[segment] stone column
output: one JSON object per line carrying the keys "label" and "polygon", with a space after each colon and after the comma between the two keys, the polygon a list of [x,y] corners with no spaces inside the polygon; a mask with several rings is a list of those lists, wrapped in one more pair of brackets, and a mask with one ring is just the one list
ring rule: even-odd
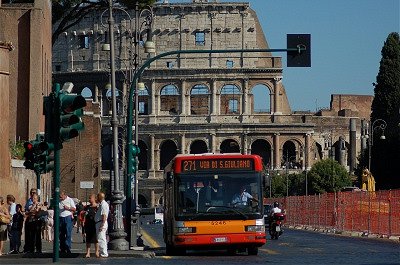
{"label": "stone column", "polygon": [[186,91],[185,84],[186,84],[185,80],[182,79],[181,82],[181,115],[185,116],[187,115],[186,104]]}
{"label": "stone column", "polygon": [[154,173],[155,167],[154,169],[155,161],[155,145],[154,134],[150,134],[150,144],[149,142],[150,148],[150,167],[149,171]]}
{"label": "stone column", "polygon": [[181,144],[181,148],[180,146],[181,154],[185,154],[187,153],[186,146],[186,139],[185,134],[180,134],[181,142],[180,140]]}
{"label": "stone column", "polygon": [[308,132],[305,136],[305,141],[304,158],[304,168],[308,170],[310,169],[310,135]]}
{"label": "stone column", "polygon": [[[248,147],[248,135],[247,133],[243,133],[242,136],[242,154],[249,154],[251,151]],[[250,152],[248,151],[250,150]]]}
{"label": "stone column", "polygon": [[279,138],[280,134],[279,133],[275,133],[274,136],[274,155],[274,163],[273,167],[274,169],[278,169],[282,166],[280,166],[281,162],[280,151],[280,146],[279,148],[280,142]]}
{"label": "stone column", "polygon": [[216,153],[217,150],[216,145],[216,134],[214,133],[210,133],[210,142],[209,147],[210,145],[211,149],[210,151],[213,153]]}
{"label": "stone column", "polygon": [[280,109],[280,105],[281,101],[280,96],[280,89],[282,77],[275,77],[274,80],[274,93],[275,91],[274,100],[274,107],[273,114],[278,114],[276,115],[282,114],[281,110]]}
{"label": "stone column", "polygon": [[155,207],[157,203],[156,202],[155,197],[155,193],[153,189],[151,191],[151,197],[150,195],[151,199],[151,208]]}
{"label": "stone column", "polygon": [[243,115],[247,115],[249,114],[249,110],[248,93],[248,89],[249,91],[248,85],[249,81],[248,79],[244,79],[243,82],[243,89],[242,106],[242,113]]}
{"label": "stone column", "polygon": [[156,99],[155,95],[156,91],[155,83],[154,79],[152,79],[150,85],[150,92],[149,90],[150,95],[150,99],[151,105],[149,113],[149,115],[153,115],[156,114]]}
{"label": "stone column", "polygon": [[216,83],[215,79],[211,79],[210,83],[211,101],[211,115],[217,115],[217,96],[216,91],[217,93]]}

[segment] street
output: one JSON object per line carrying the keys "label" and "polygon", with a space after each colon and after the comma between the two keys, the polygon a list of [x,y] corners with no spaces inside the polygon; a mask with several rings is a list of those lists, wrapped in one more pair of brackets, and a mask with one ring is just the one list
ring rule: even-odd
{"label": "street", "polygon": [[[257,264],[352,264],[363,264],[385,265],[400,264],[400,243],[384,240],[361,238],[353,238],[335,235],[327,235],[314,232],[286,229],[281,237],[277,240],[267,240],[267,244],[260,248],[258,256],[249,256],[245,254],[229,255],[224,251],[211,250],[207,251],[188,251],[187,256],[166,256],[162,235],[162,224],[147,224],[151,217],[147,217],[141,217],[142,223],[142,232],[144,241],[157,256],[153,258],[142,258],[138,255],[134,256],[128,252],[112,254],[106,259],[91,258],[87,259],[83,258],[84,245],[79,239],[79,235],[74,233],[73,254],[67,258],[61,256],[59,264],[150,264],[160,264],[164,265],[173,264],[191,265],[202,264],[244,264],[248,265]],[[50,250],[45,250],[46,256],[42,258],[28,258],[21,256],[17,257],[10,255],[0,257],[0,264],[48,264],[52,263]]]}

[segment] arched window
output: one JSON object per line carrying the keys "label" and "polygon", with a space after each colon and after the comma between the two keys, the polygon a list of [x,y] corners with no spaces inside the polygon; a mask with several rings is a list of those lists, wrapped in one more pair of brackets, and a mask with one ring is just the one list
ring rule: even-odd
{"label": "arched window", "polygon": [[139,140],[139,144],[138,144],[140,151],[138,158],[139,163],[138,168],[140,170],[147,170],[148,168],[148,159],[147,146],[144,141]]}
{"label": "arched window", "polygon": [[208,151],[207,145],[204,141],[200,140],[194,140],[190,146],[190,154],[198,154],[207,153]]}
{"label": "arched window", "polygon": [[149,95],[147,87],[146,88],[142,90],[138,90],[138,105],[139,115],[145,115],[149,114],[148,110],[149,102]]}
{"label": "arched window", "polygon": [[91,89],[88,87],[84,87],[82,91],[81,90],[81,95],[85,98],[92,98],[93,95]]}
{"label": "arched window", "polygon": [[175,115],[179,113],[179,93],[178,88],[174,85],[172,84],[164,86],[161,90],[160,94],[161,106],[161,111],[169,111],[170,115]]}
{"label": "arched window", "polygon": [[190,102],[191,106],[191,114],[194,115],[204,115],[204,114],[208,115],[209,113],[209,90],[207,86],[202,84],[199,84],[192,87],[191,92]]}
{"label": "arched window", "polygon": [[240,101],[241,91],[236,85],[230,84],[224,86],[221,90],[220,102],[221,104],[221,113],[224,114],[239,114],[240,112]]}
{"label": "arched window", "polygon": [[271,150],[271,146],[268,141],[261,139],[257,139],[259,140],[254,141],[251,146],[251,154],[256,154],[263,158],[263,163],[266,168],[270,168],[271,166],[271,154],[272,156]]}
{"label": "arched window", "polygon": [[163,170],[173,158],[177,155],[178,151],[177,152],[177,147],[174,141],[170,140],[167,140],[163,142],[160,147],[160,169]]}
{"label": "arched window", "polygon": [[299,163],[298,158],[296,152],[296,146],[294,142],[289,140],[290,141],[286,141],[283,146],[283,151],[281,163],[282,163],[281,166],[285,168],[287,167],[290,169],[296,169],[301,168],[301,164]]}
{"label": "arched window", "polygon": [[220,153],[240,153],[240,149],[239,145],[235,140],[231,139],[227,139],[223,141],[220,146]]}
{"label": "arched window", "polygon": [[258,84],[252,88],[251,92],[249,95],[249,103],[251,107],[252,113],[270,113],[271,111],[270,106],[271,108],[270,101],[270,90],[267,86],[260,84]]}

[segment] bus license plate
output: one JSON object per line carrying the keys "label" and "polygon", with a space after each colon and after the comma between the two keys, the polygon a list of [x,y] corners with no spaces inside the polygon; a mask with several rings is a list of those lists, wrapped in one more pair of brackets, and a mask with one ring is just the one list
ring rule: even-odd
{"label": "bus license plate", "polygon": [[215,238],[214,239],[214,243],[222,243],[227,242],[227,238],[225,237],[217,237]]}

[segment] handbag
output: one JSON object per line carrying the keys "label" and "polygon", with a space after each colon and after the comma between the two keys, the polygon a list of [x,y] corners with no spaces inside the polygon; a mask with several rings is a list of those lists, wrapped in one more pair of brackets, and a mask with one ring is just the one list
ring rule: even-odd
{"label": "handbag", "polygon": [[11,220],[11,219],[5,216],[1,215],[0,218],[0,223],[3,224],[10,224]]}

